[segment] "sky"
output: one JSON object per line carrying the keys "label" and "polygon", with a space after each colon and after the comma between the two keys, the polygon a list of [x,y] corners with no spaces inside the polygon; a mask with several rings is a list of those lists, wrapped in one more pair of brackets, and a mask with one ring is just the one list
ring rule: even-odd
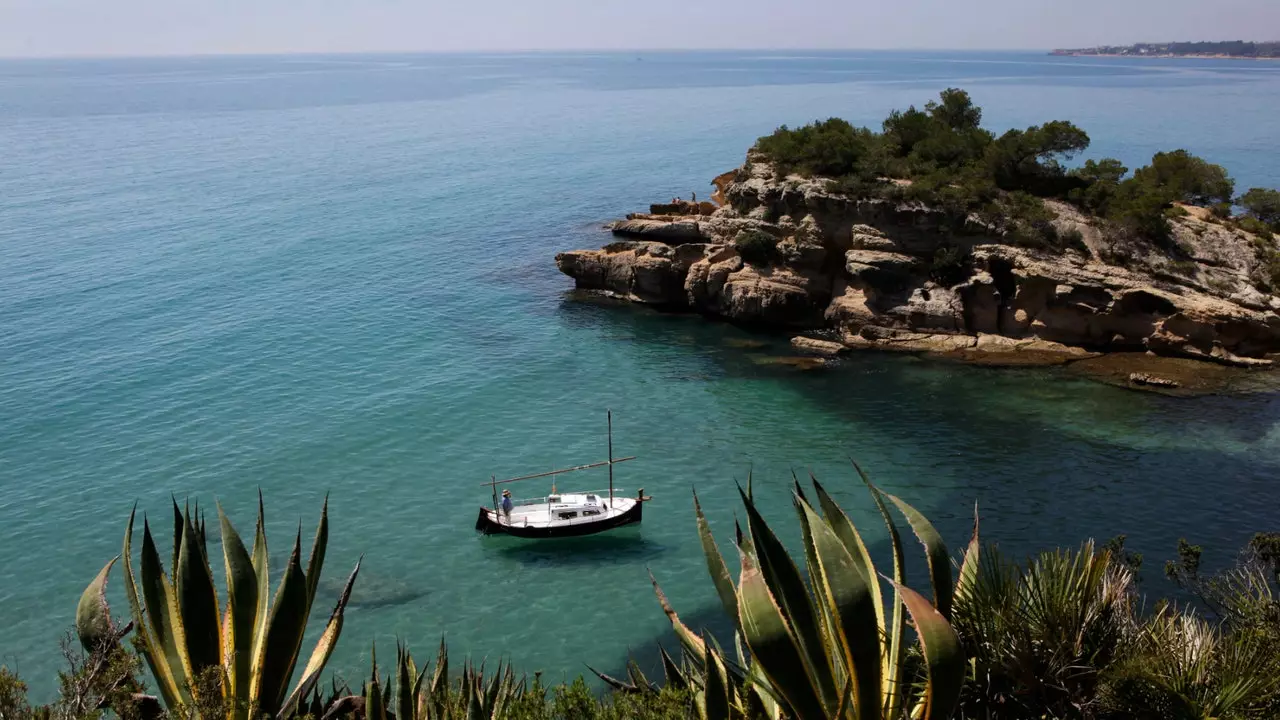
{"label": "sky", "polygon": [[1280,40],[1280,0],[644,0],[157,0],[0,0],[0,57],[191,55],[243,53],[504,51],[592,49],[1039,49],[1178,40]]}

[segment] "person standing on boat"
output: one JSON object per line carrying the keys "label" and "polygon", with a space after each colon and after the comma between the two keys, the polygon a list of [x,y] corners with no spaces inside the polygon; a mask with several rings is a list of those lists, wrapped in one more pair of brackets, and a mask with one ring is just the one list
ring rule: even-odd
{"label": "person standing on boat", "polygon": [[509,523],[513,506],[513,502],[511,498],[511,494],[509,490],[504,490],[502,494],[501,511]]}

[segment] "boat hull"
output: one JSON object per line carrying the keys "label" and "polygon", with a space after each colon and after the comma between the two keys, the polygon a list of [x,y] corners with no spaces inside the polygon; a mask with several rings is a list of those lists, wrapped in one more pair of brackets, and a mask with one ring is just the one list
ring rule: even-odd
{"label": "boat hull", "polygon": [[493,511],[481,506],[476,524],[476,530],[486,535],[504,534],[522,538],[557,538],[582,536],[595,534],[641,522],[644,502],[636,502],[633,507],[620,514],[597,521],[568,524],[556,526],[528,526],[503,524],[496,521]]}

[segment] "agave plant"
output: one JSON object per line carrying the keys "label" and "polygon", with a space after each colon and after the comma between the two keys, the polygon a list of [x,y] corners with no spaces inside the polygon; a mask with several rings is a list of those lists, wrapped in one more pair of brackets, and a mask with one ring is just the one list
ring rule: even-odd
{"label": "agave plant", "polygon": [[[225,567],[226,601],[220,603],[207,553],[205,524],[199,509],[183,511],[174,503],[174,539],[170,571],[166,573],[145,515],[139,571],[135,577],[132,541],[136,509],[130,514],[122,551],[126,591],[139,648],[150,669],[165,705],[173,712],[181,711],[211,720],[210,715],[223,715],[229,720],[243,720],[264,716],[287,717],[312,693],[341,633],[344,610],[361,564],[354,567],[325,628],[291,693],[287,686],[295,670],[324,561],[328,535],[326,498],[305,572],[300,563],[301,534],[300,530],[272,604],[269,597],[268,552],[261,495],[252,554],[220,508],[218,510]],[[110,612],[100,594],[115,558],[100,573],[82,598],[77,626],[86,647],[120,635],[110,624]]]}
{"label": "agave plant", "polygon": [[[821,513],[810,503],[797,481],[792,495],[802,530],[807,580],[758,511],[751,492],[739,490],[746,510],[748,533],[736,533],[741,569],[736,587],[695,495],[695,514],[710,573],[725,610],[735,626],[736,661],[729,659],[713,640],[699,636],[682,623],[655,581],[655,592],[685,651],[703,720],[742,718],[827,718],[843,720],[874,720],[907,717],[929,720],[949,717],[958,700],[966,666],[958,637],[948,620],[953,598],[977,573],[978,549],[976,529],[960,570],[959,589],[952,579],[951,560],[939,533],[923,515],[896,496],[881,492],[855,465],[888,529],[894,561],[893,576],[884,578],[891,595],[886,605],[881,580],[863,538],[850,519],[815,478],[813,487]],[[933,603],[904,585],[904,552],[888,505],[892,504],[905,518],[925,548],[933,594]],[[907,616],[913,620],[923,664],[921,681],[909,670]]]}
{"label": "agave plant", "polygon": [[409,651],[398,645],[394,684],[390,677],[380,680],[375,650],[372,655],[373,670],[369,681],[364,685],[361,702],[339,701],[325,716],[338,716],[363,704],[365,720],[452,720],[498,720],[507,716],[511,707],[522,700],[528,690],[525,677],[517,677],[512,666],[500,662],[496,672],[486,678],[485,667],[466,662],[458,682],[458,692],[453,694],[448,677],[448,656],[446,646],[442,640],[439,650],[435,669],[428,683],[426,665],[419,671]]}

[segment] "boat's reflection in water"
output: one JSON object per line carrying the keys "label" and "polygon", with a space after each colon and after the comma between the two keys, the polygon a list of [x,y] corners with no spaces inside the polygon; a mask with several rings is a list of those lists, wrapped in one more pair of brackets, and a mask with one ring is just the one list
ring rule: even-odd
{"label": "boat's reflection in water", "polygon": [[505,558],[533,565],[598,566],[636,563],[658,557],[668,550],[666,546],[645,538],[640,524],[634,524],[612,530],[607,533],[578,537],[529,540],[502,535],[482,536],[479,541],[485,544],[487,548]]}

